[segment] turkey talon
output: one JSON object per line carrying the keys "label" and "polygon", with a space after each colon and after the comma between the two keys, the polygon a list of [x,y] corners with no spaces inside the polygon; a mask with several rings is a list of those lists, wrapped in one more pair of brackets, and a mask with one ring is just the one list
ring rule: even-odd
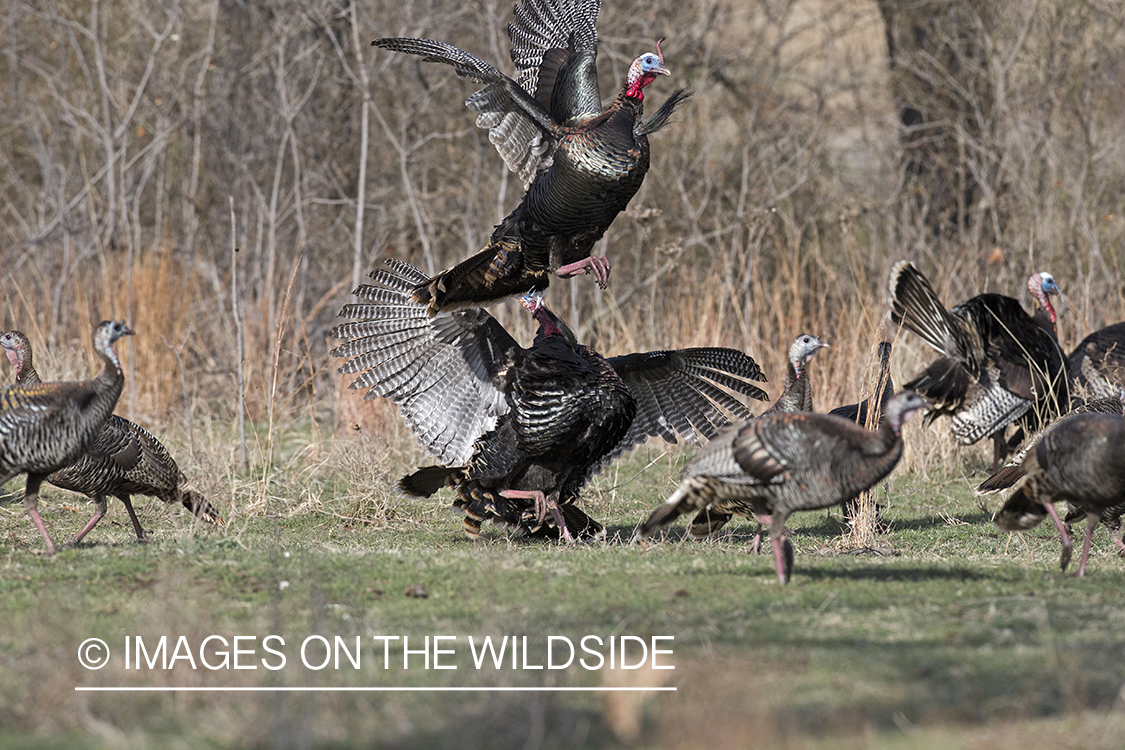
{"label": "turkey talon", "polygon": [[561,278],[570,278],[583,273],[593,274],[596,282],[601,289],[606,289],[611,268],[611,264],[608,258],[599,256],[590,256],[579,261],[559,267],[554,273]]}

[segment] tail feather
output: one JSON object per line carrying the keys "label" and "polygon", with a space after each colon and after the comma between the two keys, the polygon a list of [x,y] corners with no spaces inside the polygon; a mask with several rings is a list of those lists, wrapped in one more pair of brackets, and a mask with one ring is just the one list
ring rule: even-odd
{"label": "tail feather", "polygon": [[977,347],[971,346],[968,333],[962,323],[945,308],[928,281],[909,261],[900,261],[892,268],[889,286],[889,297],[892,321],[913,332],[935,349],[945,355],[966,361],[973,373],[979,365],[974,352]]}
{"label": "tail feather", "polygon": [[1012,487],[1025,475],[1022,462],[1005,466],[979,485],[975,492],[978,495],[987,495],[996,493]]}
{"label": "tail feather", "polygon": [[648,518],[640,527],[637,535],[642,538],[649,536],[666,526],[690,509],[685,501],[689,499],[693,493],[690,479],[681,483],[665,503],[652,512]]}
{"label": "tail feather", "polygon": [[205,497],[195,490],[187,489],[180,489],[178,493],[179,502],[201,520],[216,525],[222,525],[225,521],[219,512]]}
{"label": "tail feather", "polygon": [[399,489],[405,494],[416,497],[429,497],[450,483],[456,474],[462,470],[457,467],[427,466],[419,469],[412,473],[401,478],[398,484]]}
{"label": "tail feather", "polygon": [[412,292],[412,299],[417,303],[426,305],[431,315],[442,312],[485,304],[502,298],[528,292],[534,288],[545,289],[550,281],[547,269],[540,270],[529,268],[518,237],[503,236],[466,260],[416,285]]}

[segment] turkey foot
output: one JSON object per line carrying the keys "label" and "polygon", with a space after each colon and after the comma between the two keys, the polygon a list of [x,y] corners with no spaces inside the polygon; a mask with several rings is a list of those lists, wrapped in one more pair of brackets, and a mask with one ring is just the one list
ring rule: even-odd
{"label": "turkey foot", "polygon": [[139,542],[144,543],[148,541],[147,536],[140,523],[138,518],[135,513],[128,495],[121,495],[120,498],[126,507]]}
{"label": "turkey foot", "polygon": [[753,554],[757,555],[761,554],[761,543],[763,527],[763,523],[759,522],[757,529],[753,538],[750,543],[750,547]]}
{"label": "turkey foot", "polygon": [[537,519],[540,523],[544,520],[547,510],[551,513],[566,542],[573,544],[575,541],[568,529],[556,502],[547,500],[544,494],[539,491],[502,490],[500,496],[510,499],[523,499],[534,500],[537,514]]}
{"label": "turkey foot", "polygon": [[583,273],[591,273],[595,278],[596,282],[601,289],[606,289],[608,285],[608,279],[611,268],[610,262],[607,257],[591,256],[580,261],[560,267],[554,272],[561,278],[570,278]]}
{"label": "turkey foot", "polygon": [[780,583],[784,585],[789,582],[791,575],[793,560],[793,553],[792,546],[784,533],[776,537],[771,534],[771,544],[773,548],[777,576]]}

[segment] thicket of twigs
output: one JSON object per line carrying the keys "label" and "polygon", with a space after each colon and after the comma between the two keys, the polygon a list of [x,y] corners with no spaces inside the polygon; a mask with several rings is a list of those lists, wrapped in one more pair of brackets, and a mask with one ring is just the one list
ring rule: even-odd
{"label": "thicket of twigs", "polygon": [[[324,337],[347,293],[383,257],[394,254],[432,272],[477,250],[523,192],[461,102],[474,89],[446,68],[371,48],[374,37],[404,35],[444,39],[509,70],[505,29],[512,2],[408,2],[152,0],[10,0],[0,16],[0,198],[1,326],[22,328],[35,342],[41,372],[60,379],[89,371],[90,328],[101,317],[127,318],[139,332],[128,347],[129,381],[120,411],[137,419],[168,423],[200,410],[219,417],[237,414],[240,377],[250,419],[310,414],[323,425],[339,423],[343,401]],[[913,4],[851,0],[606,1],[601,13],[599,69],[605,100],[615,95],[629,61],[663,35],[671,77],[649,87],[650,109],[679,84],[696,92],[669,128],[652,137],[653,164],[642,190],[599,247],[615,264],[608,292],[586,279],[553,283],[548,299],[585,339],[608,353],[707,343],[743,347],[761,362],[779,391],[787,342],[804,329],[833,343],[813,365],[818,403],[827,407],[854,399],[882,329],[887,271],[899,257],[915,259],[950,303],[987,289],[1020,296],[1031,270],[1050,269],[1068,297],[1059,325],[1066,346],[1104,323],[1125,319],[1123,256],[1125,173],[1125,12],[1120,4],[1058,0],[992,5],[985,15],[968,1]],[[893,360],[896,378],[910,373],[928,353],[904,338]],[[904,131],[899,113],[906,98],[927,114],[924,122]],[[527,335],[523,317],[500,306],[497,314]],[[933,176],[954,187],[940,196]]]}

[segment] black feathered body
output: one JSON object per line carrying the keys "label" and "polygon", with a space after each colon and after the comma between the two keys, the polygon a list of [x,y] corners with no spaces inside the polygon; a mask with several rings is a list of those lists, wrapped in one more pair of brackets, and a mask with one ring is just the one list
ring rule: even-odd
{"label": "black feathered body", "polygon": [[[522,202],[514,211],[515,223],[530,270],[553,270],[590,256],[593,247],[620,212],[624,210],[639,189],[649,168],[650,152],[647,136],[635,134],[642,117],[642,102],[622,92],[604,114],[579,126],[568,128],[555,150],[552,165],[529,188]],[[499,228],[504,231],[511,223],[506,221]]]}
{"label": "black feathered body", "polygon": [[[526,500],[502,497],[503,490],[538,491],[560,507],[573,504],[601,459],[621,441],[636,415],[636,403],[623,381],[602,357],[587,346],[571,348],[561,335],[541,337],[511,371],[511,382],[505,385],[510,409],[497,427],[477,440],[476,451],[467,466],[448,475],[460,497],[454,504],[466,512],[466,529],[471,533],[486,519],[524,528],[529,534],[553,538],[560,532]],[[600,532],[602,527],[591,520],[584,524],[585,536]],[[411,483],[405,478],[401,486],[409,489]]]}
{"label": "black feathered body", "polygon": [[513,524],[530,533],[550,537],[560,534],[555,519],[529,499],[501,494],[540,492],[560,509],[568,528],[580,536],[595,534],[601,527],[572,506],[584,484],[613,459],[654,435],[675,443],[678,436],[698,445],[735,419],[746,419],[751,413],[735,395],[764,399],[766,394],[750,382],[764,379],[757,364],[743,353],[728,349],[706,348],[640,353],[606,359],[592,349],[577,343],[565,325],[543,307],[535,311],[541,327],[531,348],[522,348],[492,317],[478,307],[429,315],[427,306],[412,299],[411,291],[423,274],[401,261],[391,261],[371,274],[374,283],[355,290],[360,303],[345,306],[340,315],[351,320],[336,327],[331,335],[348,340],[331,353],[349,359],[339,371],[358,375],[350,387],[368,389],[366,398],[387,397],[394,401],[421,444],[444,465],[424,467],[402,479],[399,486],[410,495],[428,496],[450,483],[459,493],[455,505],[466,511],[464,530],[475,536],[483,519]]}
{"label": "black feathered body", "polygon": [[1081,392],[1091,398],[1110,398],[1125,399],[1125,322],[1108,326],[1092,333],[1081,341],[1067,359],[1067,371],[1075,392]]}
{"label": "black feathered body", "polygon": [[925,396],[931,405],[928,421],[940,416],[952,417],[952,434],[966,446],[1004,429],[1009,424],[1026,416],[1052,418],[1065,410],[1069,398],[1062,353],[1052,330],[1040,320],[1028,315],[1016,299],[996,294],[980,294],[946,311],[925,277],[909,262],[898,262],[891,273],[890,291],[892,321],[912,331],[943,355],[904,386]]}
{"label": "black feathered body", "polygon": [[[485,86],[465,102],[478,115],[477,126],[490,129],[489,136],[511,170],[518,172],[528,187],[521,203],[495,228],[487,245],[475,255],[434,277],[417,284],[412,294],[434,312],[481,304],[534,289],[545,289],[553,272],[589,258],[594,245],[637,192],[649,167],[648,135],[663,127],[677,106],[689,95],[677,90],[647,122],[643,119],[643,87],[655,74],[640,83],[630,80],[610,106],[602,111],[596,71],[597,35],[595,25],[601,2],[526,0],[514,9],[514,22],[508,26],[512,58],[517,67],[515,81],[471,54],[441,42],[408,38],[379,39],[375,45],[453,66],[459,74]],[[661,63],[657,72],[667,74]]]}

